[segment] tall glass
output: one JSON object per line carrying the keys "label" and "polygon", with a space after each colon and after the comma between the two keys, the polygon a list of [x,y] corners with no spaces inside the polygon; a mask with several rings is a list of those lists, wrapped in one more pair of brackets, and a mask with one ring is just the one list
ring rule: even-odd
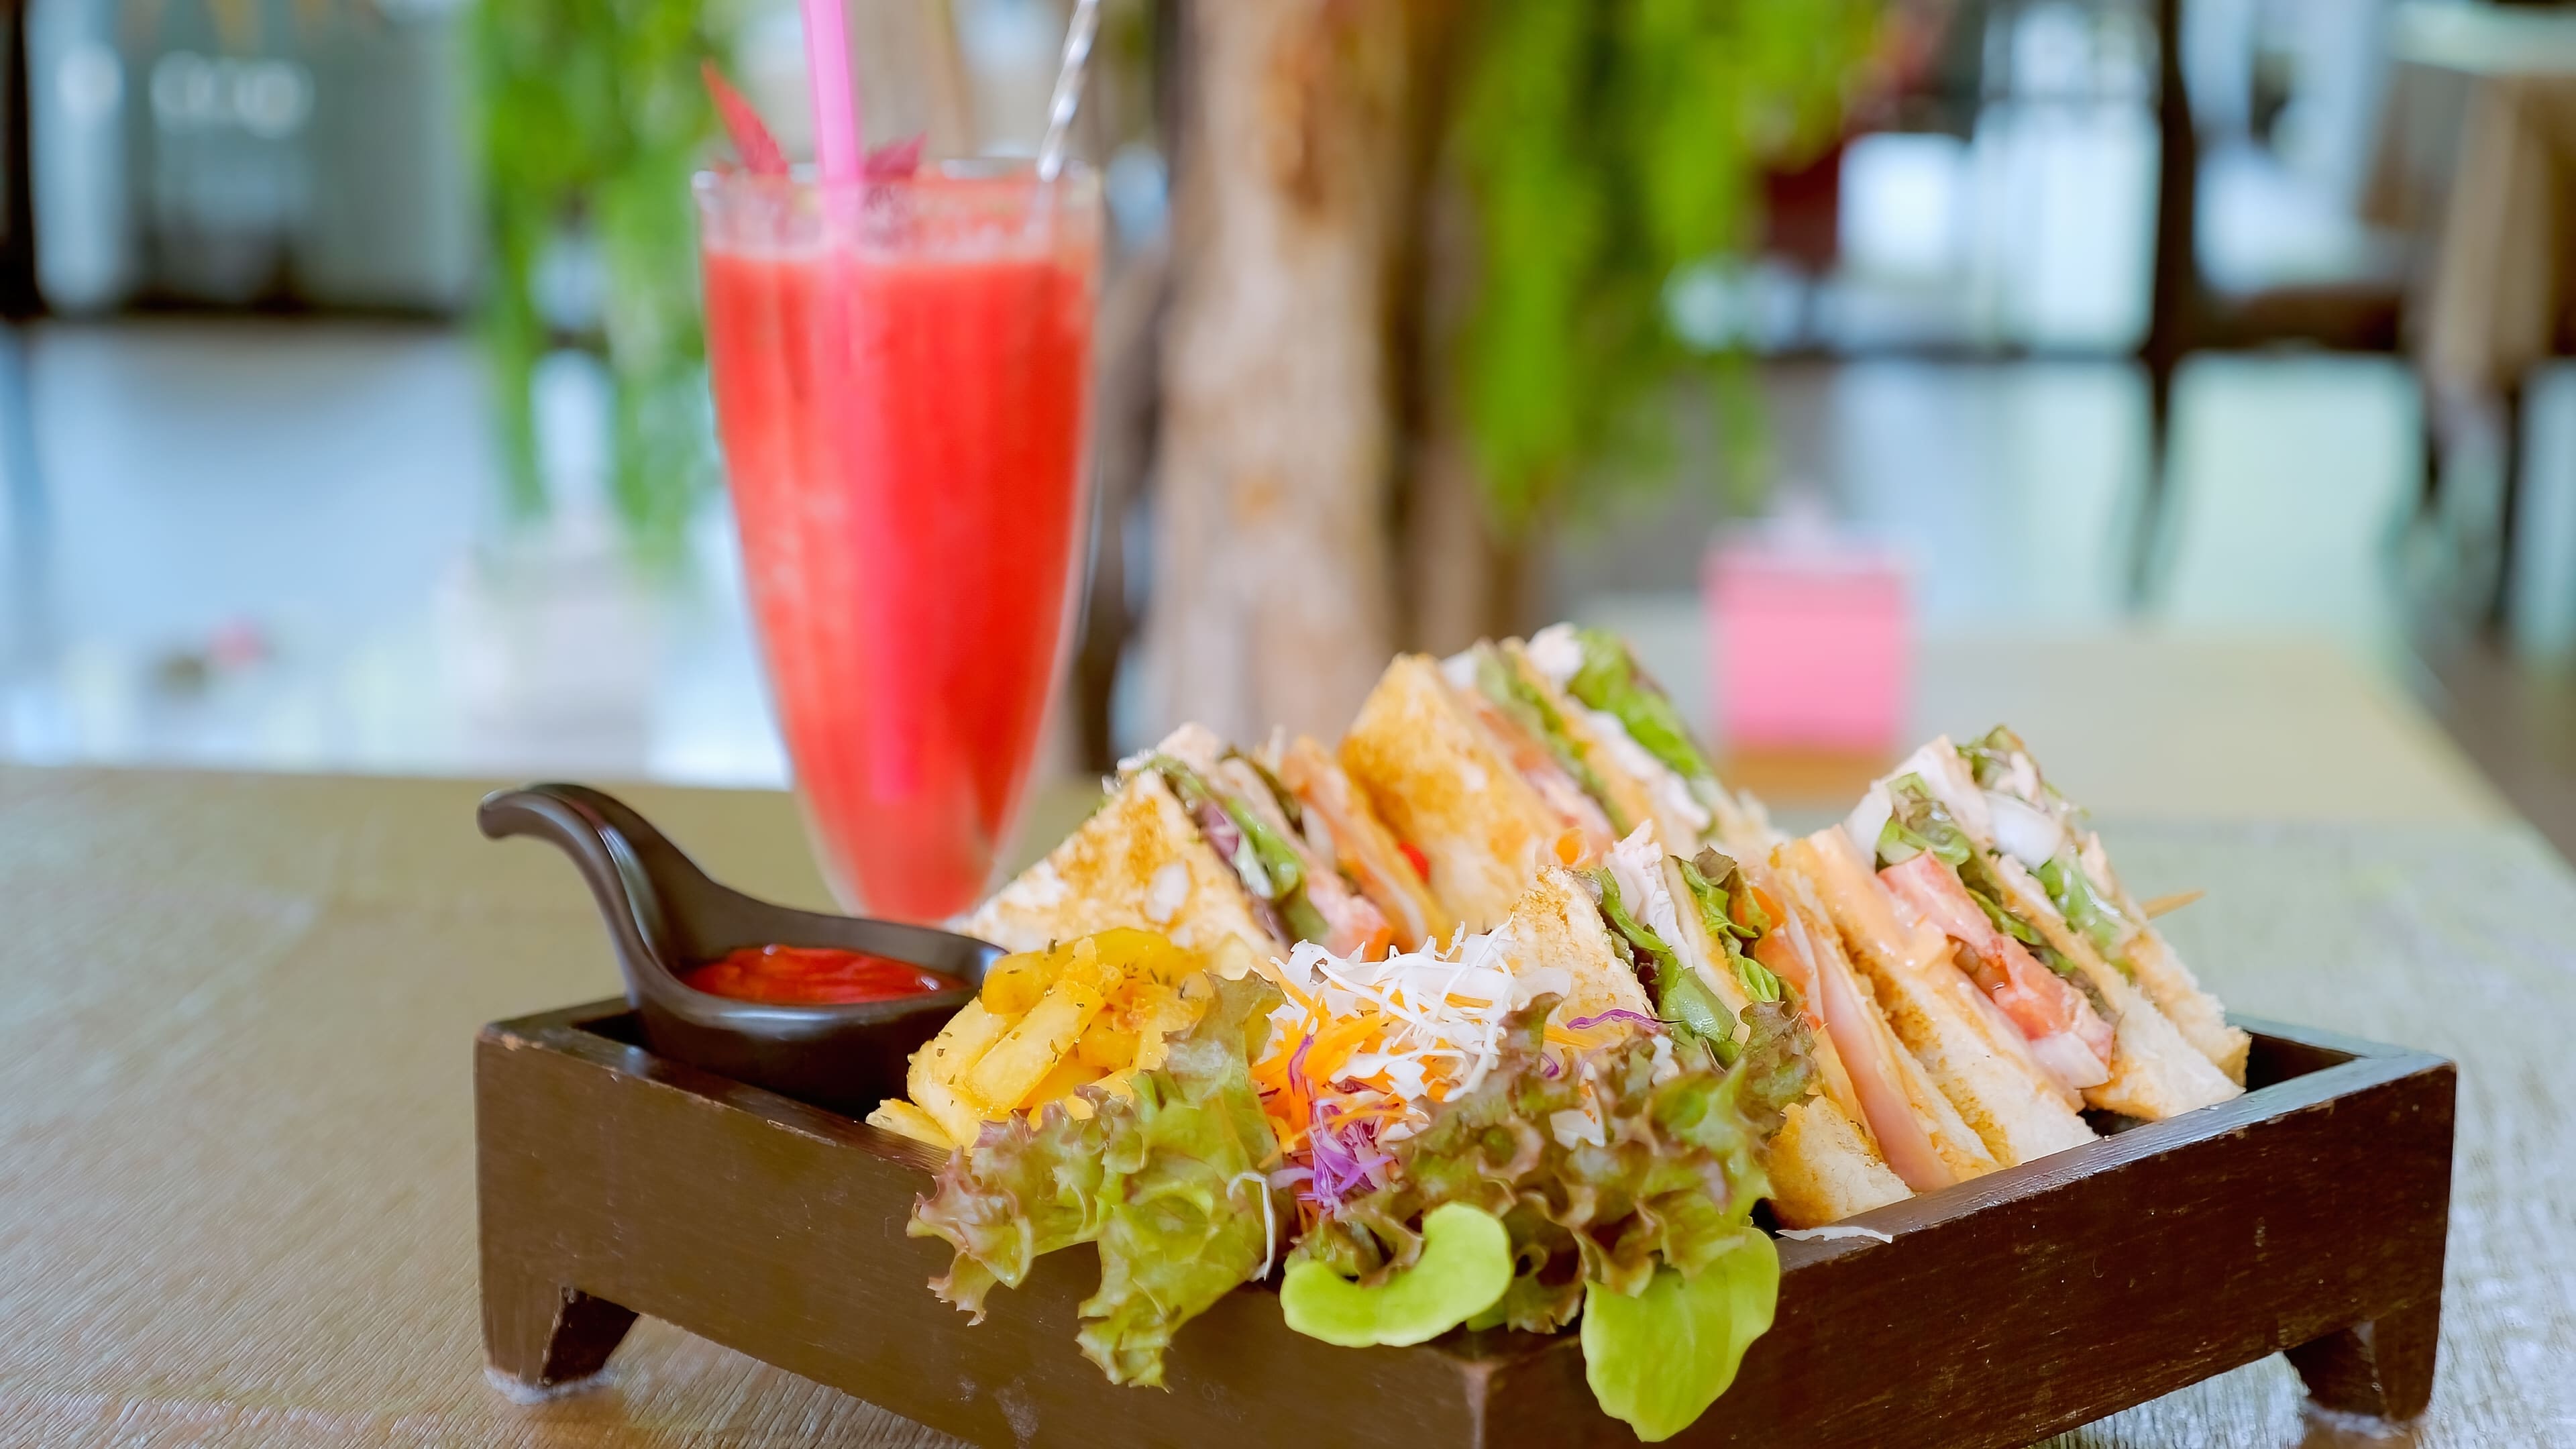
{"label": "tall glass", "polygon": [[1044,184],[1027,165],[959,163],[851,188],[733,174],[697,178],[707,335],[717,415],[755,617],[803,811],[826,878],[846,909],[907,920],[936,921],[966,908],[981,891],[1021,804],[1068,639],[1087,519],[1087,400],[1100,227],[1097,178],[1077,169]]}

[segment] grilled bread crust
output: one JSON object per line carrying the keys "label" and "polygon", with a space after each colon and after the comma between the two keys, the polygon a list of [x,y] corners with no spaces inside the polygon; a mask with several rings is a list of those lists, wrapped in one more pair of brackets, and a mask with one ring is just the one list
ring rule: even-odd
{"label": "grilled bread crust", "polygon": [[1121,926],[1159,931],[1187,949],[1209,950],[1227,935],[1239,939],[1262,961],[1285,955],[1286,947],[1260,923],[1236,872],[1206,841],[1169,785],[1151,769],[1133,772],[1073,834],[972,912],[964,932],[1014,951],[1042,949],[1050,944]]}
{"label": "grilled bread crust", "polygon": [[1544,864],[1560,828],[1552,811],[1457,703],[1437,664],[1425,655],[1403,655],[1390,663],[1339,747],[1342,763],[1382,820],[1425,856],[1433,895],[1471,931],[1488,930],[1507,917]]}

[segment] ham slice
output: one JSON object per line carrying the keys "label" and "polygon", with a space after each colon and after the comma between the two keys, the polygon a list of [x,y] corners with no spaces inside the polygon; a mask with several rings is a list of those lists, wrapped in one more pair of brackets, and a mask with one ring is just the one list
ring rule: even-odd
{"label": "ham slice", "polygon": [[1346,870],[1394,928],[1398,946],[1408,951],[1439,945],[1457,924],[1443,911],[1384,824],[1370,811],[1339,764],[1312,738],[1301,736],[1279,758],[1276,773],[1310,817],[1321,820],[1334,863]]}
{"label": "ham slice", "polygon": [[2047,969],[2017,940],[1994,926],[1948,864],[1927,852],[1877,873],[1897,898],[1959,944],[1969,976],[2028,1042],[2041,1065],[2069,1088],[2080,1089],[2108,1081],[2114,1031],[2076,987]]}
{"label": "ham slice", "polygon": [[[1811,999],[1821,1005],[1824,1025],[1852,1081],[1868,1123],[1890,1168],[1915,1192],[1927,1192],[1949,1185],[1957,1179],[1940,1155],[1897,1078],[1883,1034],[1873,1030],[1866,1014],[1869,1010],[1849,966],[1837,953],[1803,950],[1814,967],[1818,989]],[[1788,924],[1801,946],[1810,946],[1794,914]]]}
{"label": "ham slice", "polygon": [[1453,692],[1515,770],[1522,775],[1568,829],[1580,833],[1579,861],[1566,861],[1569,865],[1587,866],[1605,855],[1618,839],[1602,807],[1593,800],[1538,739],[1473,686],[1452,683]]}

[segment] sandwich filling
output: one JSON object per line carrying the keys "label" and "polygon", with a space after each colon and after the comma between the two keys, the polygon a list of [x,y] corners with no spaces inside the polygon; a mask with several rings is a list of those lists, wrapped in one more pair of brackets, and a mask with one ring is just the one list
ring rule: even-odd
{"label": "sandwich filling", "polygon": [[1131,768],[1152,770],[1168,783],[1210,847],[1231,866],[1253,903],[1255,915],[1279,941],[1319,942],[1342,954],[1383,955],[1396,934],[1379,908],[1342,874],[1333,855],[1314,851],[1301,827],[1302,807],[1259,762],[1219,745],[1213,735],[1190,726],[1167,738],[1162,747],[1130,763]]}
{"label": "sandwich filling", "polygon": [[1597,862],[1622,835],[1600,802],[1605,793],[1551,704],[1527,685],[1495,647],[1481,643],[1442,662],[1442,673],[1466,713],[1555,815],[1562,829],[1553,851],[1559,863],[1578,868]]}
{"label": "sandwich filling", "polygon": [[1623,641],[1603,631],[1560,623],[1543,628],[1529,640],[1526,653],[1531,663],[1574,703],[1623,768],[1645,783],[1659,810],[1705,834],[1715,821],[1721,791],[1713,771],[1692,740],[1687,725],[1664,692],[1638,667]]}
{"label": "sandwich filling", "polygon": [[[1667,860],[1649,826],[1642,825],[1611,850],[1590,878],[1615,946],[1635,969],[1666,1030],[1683,1046],[1703,1049],[1721,1066],[1733,1065],[1745,1045],[1739,1016],[1725,1005],[1731,995],[1753,1004],[1785,1004],[1795,1012],[1802,1006],[1778,975],[1745,953],[1744,945],[1760,941],[1776,919],[1731,860],[1714,850],[1704,850],[1696,861]],[[1683,926],[1683,910],[1692,913],[1724,960],[1706,960],[1693,934]],[[1671,882],[1682,883],[1679,900]]]}
{"label": "sandwich filling", "polygon": [[1270,774],[1301,809],[1300,831],[1312,852],[1348,875],[1393,930],[1395,944],[1409,951],[1440,943],[1456,931],[1456,921],[1429,891],[1425,870],[1374,813],[1340,764],[1315,740],[1301,735],[1292,744],[1275,743],[1268,753]]}
{"label": "sandwich filling", "polygon": [[2132,919],[2117,904],[2121,894],[2104,852],[2084,813],[2046,782],[2016,732],[1999,725],[1988,734],[1959,748],[1992,810],[1996,844],[2028,867],[2070,926],[2090,941],[2103,958],[2133,980],[2137,972],[2128,952],[2143,923]]}
{"label": "sandwich filling", "polygon": [[2092,983],[2033,926],[2005,904],[2011,897],[1995,878],[1989,864],[1920,773],[1907,773],[1873,788],[1873,796],[1884,796],[1888,813],[1876,836],[1877,872],[1901,908],[1930,923],[1958,944],[1960,965],[2029,1043],[2039,1063],[2066,1087],[2078,1090],[2108,1081],[2114,1036],[2108,1005],[2095,999]]}

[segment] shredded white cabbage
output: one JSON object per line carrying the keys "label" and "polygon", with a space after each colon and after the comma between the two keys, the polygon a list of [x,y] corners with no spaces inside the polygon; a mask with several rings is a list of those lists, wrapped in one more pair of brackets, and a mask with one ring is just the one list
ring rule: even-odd
{"label": "shredded white cabbage", "polygon": [[1877,1229],[1857,1225],[1836,1224],[1806,1229],[1784,1229],[1777,1235],[1783,1238],[1801,1241],[1825,1241],[1843,1239],[1857,1239],[1888,1243],[1895,1242],[1893,1235]]}
{"label": "shredded white cabbage", "polygon": [[[1534,978],[1565,975],[1560,969],[1517,979],[1508,966],[1506,933],[1499,931],[1463,936],[1448,947],[1396,954],[1377,962],[1338,958],[1313,941],[1294,946],[1283,968],[1284,979],[1313,1000],[1327,1022],[1367,1013],[1386,1018],[1388,1026],[1338,1070],[1343,1079],[1383,1076],[1414,1129],[1426,1120],[1433,1099],[1471,1090],[1498,1061],[1504,1018],[1543,989],[1562,990],[1570,982]],[[1319,1024],[1293,999],[1273,1012],[1273,1051],[1288,1051]],[[1387,1141],[1397,1123],[1379,1135]]]}

